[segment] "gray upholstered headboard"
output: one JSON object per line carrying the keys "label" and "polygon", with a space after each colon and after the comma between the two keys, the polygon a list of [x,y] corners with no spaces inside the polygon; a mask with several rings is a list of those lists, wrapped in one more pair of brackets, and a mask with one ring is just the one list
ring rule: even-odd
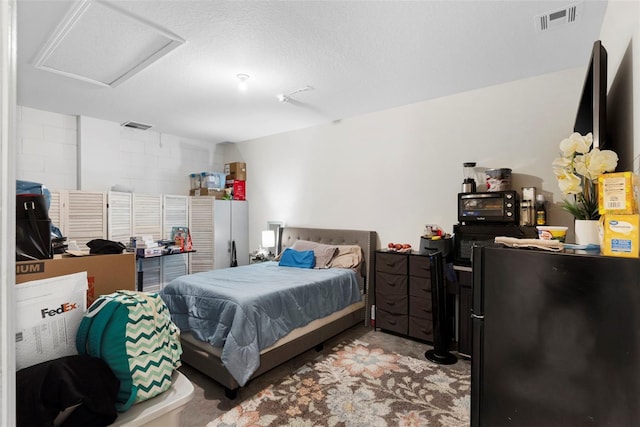
{"label": "gray upholstered headboard", "polygon": [[281,230],[280,246],[278,252],[279,254],[285,249],[292,246],[296,240],[306,240],[325,244],[344,245],[358,245],[362,248],[364,256],[364,264],[362,267],[362,274],[365,278],[365,300],[366,304],[365,323],[368,324],[371,306],[374,300],[373,296],[374,288],[369,284],[373,283],[373,258],[376,247],[377,236],[375,231],[353,230],[328,229],[293,227],[286,227]]}

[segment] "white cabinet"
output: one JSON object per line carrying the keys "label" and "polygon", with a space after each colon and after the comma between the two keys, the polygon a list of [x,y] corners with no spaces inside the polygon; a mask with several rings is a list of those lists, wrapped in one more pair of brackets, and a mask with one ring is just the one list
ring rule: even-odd
{"label": "white cabinet", "polygon": [[249,264],[248,231],[248,210],[246,201],[217,200],[212,197],[204,196],[194,196],[190,198],[189,219],[189,226],[194,248],[197,252],[191,255],[191,272],[208,271],[212,269],[229,267],[231,263],[231,250],[232,242],[235,242],[238,265],[245,265]]}

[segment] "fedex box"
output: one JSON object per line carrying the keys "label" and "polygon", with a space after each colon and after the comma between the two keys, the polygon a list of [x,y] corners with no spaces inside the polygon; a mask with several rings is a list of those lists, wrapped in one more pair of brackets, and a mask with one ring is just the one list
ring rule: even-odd
{"label": "fedex box", "polygon": [[16,284],[74,273],[87,271],[88,288],[86,296],[86,303],[89,307],[98,296],[112,293],[118,290],[136,290],[136,262],[134,253],[129,252],[121,254],[93,255],[76,257],[67,255],[57,258],[45,260],[25,261],[16,263]]}
{"label": "fedex box", "polygon": [[66,356],[77,354],[75,343],[78,327],[86,310],[87,272],[82,272],[31,281],[16,286],[16,298],[17,318],[15,335],[16,343],[16,369],[22,369],[40,363]]}

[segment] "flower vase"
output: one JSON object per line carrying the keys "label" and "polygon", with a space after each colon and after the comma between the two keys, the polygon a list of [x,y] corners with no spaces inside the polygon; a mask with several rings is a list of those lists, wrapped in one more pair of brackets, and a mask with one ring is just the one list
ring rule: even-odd
{"label": "flower vase", "polygon": [[584,245],[593,244],[598,245],[600,244],[599,231],[599,220],[580,220],[576,219],[574,231],[575,235],[575,243],[579,245]]}

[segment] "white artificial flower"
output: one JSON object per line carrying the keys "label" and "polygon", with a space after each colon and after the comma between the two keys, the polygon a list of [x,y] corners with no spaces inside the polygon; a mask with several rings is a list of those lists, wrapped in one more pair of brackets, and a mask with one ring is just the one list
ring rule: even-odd
{"label": "white artificial flower", "polygon": [[589,152],[593,139],[592,134],[588,133],[586,136],[582,136],[580,133],[574,132],[567,138],[561,141],[560,145],[560,149],[564,156],[571,156],[577,153],[583,154]]}
{"label": "white artificial flower", "polygon": [[601,150],[594,148],[590,153],[590,160],[588,166],[590,172],[592,176],[596,178],[600,175],[606,172],[611,172],[615,170],[618,161],[618,157],[616,153],[610,150]]}
{"label": "white artificial flower", "polygon": [[583,189],[581,184],[582,180],[574,174],[566,173],[563,175],[558,177],[558,184],[561,191],[566,195],[573,194],[577,194],[581,193]]}
{"label": "white artificial flower", "polygon": [[618,162],[618,157],[616,153],[610,150],[601,150],[594,148],[590,151],[594,136],[590,133],[584,136],[573,132],[569,137],[561,141],[560,146],[562,157],[554,159],[552,166],[560,189],[565,196],[572,196],[564,200],[563,209],[569,212],[577,219],[598,219],[599,215],[598,210],[597,183],[598,177],[604,173],[614,171]]}

